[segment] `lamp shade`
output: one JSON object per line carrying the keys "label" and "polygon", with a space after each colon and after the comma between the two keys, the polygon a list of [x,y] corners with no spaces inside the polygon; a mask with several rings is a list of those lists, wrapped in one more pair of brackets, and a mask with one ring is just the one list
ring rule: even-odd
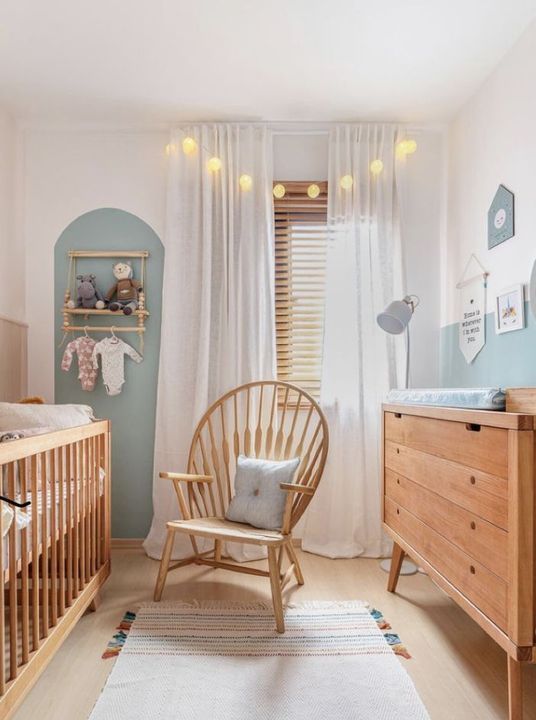
{"label": "lamp shade", "polygon": [[377,323],[384,331],[390,334],[401,334],[406,328],[412,316],[413,308],[411,304],[402,300],[391,302],[382,313],[379,313],[377,317]]}

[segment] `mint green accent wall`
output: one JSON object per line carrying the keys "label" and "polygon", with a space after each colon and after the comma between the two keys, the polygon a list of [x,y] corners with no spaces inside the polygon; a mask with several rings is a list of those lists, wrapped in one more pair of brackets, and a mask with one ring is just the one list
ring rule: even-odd
{"label": "mint green accent wall", "polygon": [[476,387],[497,386],[502,388],[520,386],[536,386],[536,321],[530,311],[529,304],[525,302],[525,311],[526,327],[522,330],[496,335],[495,330],[495,315],[491,313],[486,314],[486,344],[472,364],[467,364],[458,346],[458,323],[446,326],[441,329],[441,387]]}
{"label": "mint green accent wall", "polygon": [[[164,249],[160,240],[150,226],[133,214],[118,209],[104,208],[89,212],[74,220],[62,233],[55,246],[55,402],[60,403],[82,403],[92,405],[97,417],[110,419],[112,423],[112,536],[117,537],[144,537],[148,530],[152,516],[152,487],[156,397],[159,359]],[[144,361],[138,365],[129,358],[125,358],[125,383],[119,396],[107,396],[99,373],[96,389],[92,392],[83,391],[77,378],[78,373],[76,357],[69,372],[62,371],[60,365],[65,345],[58,347],[63,337],[61,312],[69,265],[67,254],[68,249],[111,250],[149,250],[150,256],[146,262],[146,308],[151,313],[146,323]],[[77,267],[79,273],[95,272],[98,286],[104,294],[113,283],[112,259],[79,259]],[[82,317],[76,318],[76,323],[91,325],[112,324],[111,319],[91,316],[86,320]],[[138,334],[123,333],[120,337],[139,351]],[[115,325],[127,324],[134,326],[136,321],[119,314],[112,320]],[[140,260],[133,259],[135,277],[140,278]],[[106,335],[94,333],[93,338],[101,339]]]}

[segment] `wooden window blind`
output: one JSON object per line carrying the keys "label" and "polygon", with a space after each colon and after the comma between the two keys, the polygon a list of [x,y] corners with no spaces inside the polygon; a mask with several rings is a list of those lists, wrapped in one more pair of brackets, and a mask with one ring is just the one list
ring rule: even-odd
{"label": "wooden window blind", "polygon": [[285,196],[281,199],[274,198],[275,246],[275,289],[277,364],[278,379],[295,383],[318,399],[320,394],[324,321],[325,279],[327,240],[327,182],[316,182],[320,189],[320,195],[314,199],[308,197],[307,192],[310,182],[281,182],[286,188]]}

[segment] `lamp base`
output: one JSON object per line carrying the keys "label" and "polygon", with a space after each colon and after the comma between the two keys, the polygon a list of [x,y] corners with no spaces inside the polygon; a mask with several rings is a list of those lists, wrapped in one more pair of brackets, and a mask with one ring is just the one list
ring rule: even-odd
{"label": "lamp base", "polygon": [[[418,573],[418,567],[412,562],[408,560],[404,560],[401,567],[400,574],[403,575],[412,575]],[[384,572],[389,573],[391,569],[391,558],[380,561],[380,567]]]}

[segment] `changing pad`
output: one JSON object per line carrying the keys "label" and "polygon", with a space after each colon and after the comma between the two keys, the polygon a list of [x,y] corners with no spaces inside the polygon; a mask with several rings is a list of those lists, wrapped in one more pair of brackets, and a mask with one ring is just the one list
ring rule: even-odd
{"label": "changing pad", "polygon": [[472,409],[500,411],[505,410],[505,394],[500,388],[439,388],[437,389],[420,389],[392,390],[387,394],[386,402],[396,404],[408,404],[429,405]]}

